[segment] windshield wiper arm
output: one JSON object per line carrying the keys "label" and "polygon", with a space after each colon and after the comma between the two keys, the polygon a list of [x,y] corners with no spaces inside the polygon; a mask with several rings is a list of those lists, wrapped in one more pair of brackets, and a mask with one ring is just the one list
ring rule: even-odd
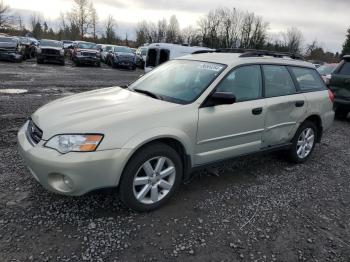
{"label": "windshield wiper arm", "polygon": [[160,96],[152,92],[146,90],[138,89],[133,89],[133,91],[141,93],[149,96],[159,100],[163,100],[164,99]]}

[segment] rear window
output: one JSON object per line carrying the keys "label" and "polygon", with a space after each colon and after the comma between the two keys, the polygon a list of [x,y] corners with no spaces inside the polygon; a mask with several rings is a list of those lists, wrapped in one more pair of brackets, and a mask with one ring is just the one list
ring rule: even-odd
{"label": "rear window", "polygon": [[157,50],[155,49],[149,49],[148,52],[146,64],[149,67],[154,67],[156,66],[157,54]]}
{"label": "rear window", "polygon": [[344,62],[344,63],[339,72],[339,74],[344,75],[350,75],[350,62]]}
{"label": "rear window", "polygon": [[264,65],[263,70],[265,78],[265,96],[268,97],[272,97],[288,95],[294,94],[296,91],[293,81],[286,67],[282,66],[270,65]]}
{"label": "rear window", "polygon": [[300,89],[300,90],[304,91],[321,90],[326,89],[325,85],[319,74],[316,70],[307,68],[291,67],[291,71],[292,71],[299,85]]}

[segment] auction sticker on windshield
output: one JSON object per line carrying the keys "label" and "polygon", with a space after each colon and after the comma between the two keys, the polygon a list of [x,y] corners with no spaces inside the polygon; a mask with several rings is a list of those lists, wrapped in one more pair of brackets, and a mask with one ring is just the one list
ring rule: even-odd
{"label": "auction sticker on windshield", "polygon": [[216,71],[214,72],[219,72],[223,67],[223,66],[215,64],[209,63],[202,63],[197,67],[200,69],[207,70]]}

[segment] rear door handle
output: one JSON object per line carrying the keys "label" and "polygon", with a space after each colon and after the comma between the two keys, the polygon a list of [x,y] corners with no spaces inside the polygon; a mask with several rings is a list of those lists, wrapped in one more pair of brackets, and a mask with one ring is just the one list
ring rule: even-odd
{"label": "rear door handle", "polygon": [[262,107],[258,107],[260,108],[256,108],[252,109],[252,114],[254,115],[258,115],[262,113],[263,109]]}
{"label": "rear door handle", "polygon": [[295,104],[296,107],[303,107],[305,102],[302,100],[298,101],[296,101]]}

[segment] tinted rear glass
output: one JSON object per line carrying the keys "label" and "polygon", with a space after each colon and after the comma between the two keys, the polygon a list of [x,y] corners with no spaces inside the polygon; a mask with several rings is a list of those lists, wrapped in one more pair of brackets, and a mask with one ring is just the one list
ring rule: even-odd
{"label": "tinted rear glass", "polygon": [[323,81],[318,72],[314,69],[303,68],[295,67],[291,67],[291,69],[298,83],[301,90],[304,91],[310,91],[315,90],[326,89],[326,87]]}
{"label": "tinted rear glass", "polygon": [[350,75],[350,62],[345,62],[341,68],[339,74],[346,75]]}

